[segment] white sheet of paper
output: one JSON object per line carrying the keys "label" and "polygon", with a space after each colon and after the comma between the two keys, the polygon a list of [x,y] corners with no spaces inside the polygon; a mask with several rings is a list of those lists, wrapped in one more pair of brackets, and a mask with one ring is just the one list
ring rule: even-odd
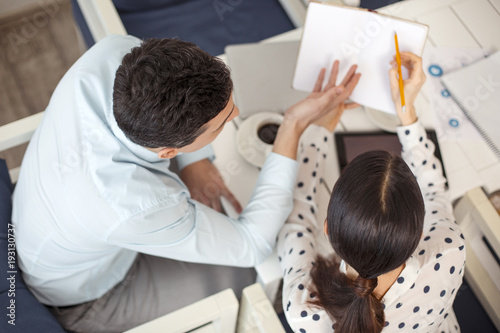
{"label": "white sheet of paper", "polygon": [[395,109],[391,97],[388,73],[390,66],[390,62],[395,54],[394,32],[397,32],[400,51],[409,51],[421,56],[428,33],[428,27],[422,24],[394,18],[370,12],[361,9],[311,2],[308,7],[306,19],[293,82],[293,89],[308,91],[312,91],[318,75],[322,67],[326,67],[328,71],[324,81],[327,82],[333,61],[337,59],[340,61],[339,73],[336,84],[339,84],[352,64],[358,64],[358,70],[362,75],[360,80],[350,99],[355,102],[379,110],[395,114]]}

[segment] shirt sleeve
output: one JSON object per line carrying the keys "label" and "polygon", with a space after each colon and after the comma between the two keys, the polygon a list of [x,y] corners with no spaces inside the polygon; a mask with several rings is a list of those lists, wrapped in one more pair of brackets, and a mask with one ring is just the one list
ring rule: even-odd
{"label": "shirt sleeve", "polygon": [[153,208],[119,224],[109,236],[109,242],[143,253],[185,261],[246,267],[254,266],[266,259],[273,251],[277,234],[292,208],[292,192],[297,170],[297,162],[281,155],[270,153],[259,176],[254,192],[249,203],[237,219],[233,219],[189,198],[189,193],[186,189],[170,196],[170,200],[165,203],[159,203]]}
{"label": "shirt sleeve", "polygon": [[[427,134],[424,128],[419,121],[410,125],[398,127],[397,132],[400,141],[402,145],[402,156],[416,177],[424,199],[426,213],[425,223],[435,220],[428,215],[445,214],[446,218],[453,219],[452,207],[446,185],[446,179],[443,175],[442,166],[438,158],[434,155],[435,149],[434,143],[427,138]],[[428,227],[424,224],[424,228]]]}
{"label": "shirt sleeve", "polygon": [[208,159],[212,162],[215,158],[215,154],[211,144],[209,144],[198,150],[190,153],[177,154],[176,159],[178,164],[179,170],[181,170],[188,165],[194,163],[203,159]]}
{"label": "shirt sleeve", "polygon": [[294,206],[292,212],[278,236],[277,252],[279,257],[280,265],[283,272],[283,309],[289,325],[297,332],[322,332],[331,331],[332,327],[331,321],[324,310],[311,306],[307,301],[313,301],[316,296],[310,289],[311,280],[310,273],[316,257],[318,244],[317,237],[321,235],[322,231],[316,219],[317,206],[315,198],[320,183],[320,179],[323,174],[326,155],[333,141],[332,134],[322,127],[313,125],[304,136],[303,144],[299,152],[299,170],[298,177],[294,190]]}
{"label": "shirt sleeve", "polygon": [[432,297],[425,305],[430,312],[434,311],[434,315],[425,317],[420,323],[422,324],[426,321],[445,320],[451,310],[456,293],[462,282],[466,257],[464,237],[454,218],[452,207],[446,186],[446,179],[443,175],[442,166],[438,158],[434,155],[435,149],[434,143],[427,138],[427,134],[421,124],[417,122],[408,126],[399,127],[397,131],[403,148],[402,156],[416,177],[423,195],[425,206],[425,215],[422,239],[413,255],[420,261],[420,271],[418,280],[414,285],[415,290],[423,290],[422,298]]}

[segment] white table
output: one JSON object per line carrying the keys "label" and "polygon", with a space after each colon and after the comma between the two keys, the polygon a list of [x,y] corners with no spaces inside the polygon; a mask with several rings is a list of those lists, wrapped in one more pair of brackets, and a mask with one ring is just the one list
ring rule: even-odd
{"label": "white table", "polygon": [[[400,2],[380,9],[379,12],[427,24],[430,28],[428,43],[433,46],[445,46],[483,48],[500,51],[500,0],[413,0]],[[483,141],[448,141],[439,144],[448,178],[451,200],[459,199],[469,190],[481,185],[488,193],[500,189],[500,162]],[[235,119],[234,123],[228,124],[213,144],[217,157],[215,161],[229,187],[244,206],[249,201],[258,175],[258,169],[247,162],[238,154],[235,145],[236,129],[241,119]],[[273,300],[282,277],[277,259],[274,254],[265,262],[257,267],[258,281],[262,283],[269,298]],[[369,131],[380,129],[367,118],[364,108],[359,108],[345,112],[336,131]],[[428,97],[421,93],[416,104],[422,111],[420,118],[426,128],[434,128],[433,117],[429,110]],[[338,177],[338,167],[334,151],[327,161],[330,173],[324,177],[330,189]],[[325,217],[329,194],[325,187],[318,192],[318,202],[320,210],[318,220],[321,224]],[[302,30],[300,28],[263,41],[270,42],[295,41],[300,39]]]}

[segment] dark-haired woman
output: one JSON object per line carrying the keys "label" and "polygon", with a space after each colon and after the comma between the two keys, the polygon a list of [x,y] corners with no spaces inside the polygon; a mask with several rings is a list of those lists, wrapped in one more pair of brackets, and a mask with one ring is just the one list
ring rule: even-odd
{"label": "dark-haired woman", "polygon": [[330,249],[322,249],[317,238],[320,233],[316,219],[315,193],[323,170],[323,160],[331,141],[331,134],[343,110],[342,104],[336,109],[337,118],[330,115],[316,122],[318,126],[309,132],[309,143],[304,145],[300,157],[301,165],[295,193],[295,208],[278,237],[278,254],[284,274],[283,305],[286,318],[295,332],[385,332],[460,332],[452,307],[456,293],[462,282],[465,254],[463,237],[453,217],[440,162],[434,155],[434,144],[427,139],[425,131],[415,115],[413,102],[425,80],[420,58],[410,53],[402,53],[402,62],[411,75],[404,83],[407,106],[406,112],[402,114],[395,63],[389,73],[393,98],[402,125],[397,131],[403,150],[401,158],[380,150],[360,155],[345,168],[335,186],[330,200],[324,230],[330,243]]}

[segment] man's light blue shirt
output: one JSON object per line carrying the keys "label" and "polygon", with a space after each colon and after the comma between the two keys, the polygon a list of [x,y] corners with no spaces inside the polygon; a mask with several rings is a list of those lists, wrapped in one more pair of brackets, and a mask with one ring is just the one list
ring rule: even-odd
{"label": "man's light blue shirt", "polygon": [[[117,125],[112,113],[112,89],[116,71],[124,55],[140,44],[140,40],[130,36],[110,36],[98,43],[78,60],[65,75],[54,92],[43,118],[28,147],[14,195],[13,214],[20,267],[31,290],[43,304],[58,306],[67,306],[92,300],[101,296],[122,280],[139,252],[186,261],[237,266],[253,266],[261,262],[272,252],[276,236],[292,207],[292,195],[297,169],[297,161],[272,153],[268,158],[259,177],[251,200],[238,219],[229,218],[191,199],[187,188],[177,175],[169,170],[170,161],[158,158],[156,154],[129,141]],[[208,146],[196,152],[178,156],[180,167],[213,155],[212,149]]]}

